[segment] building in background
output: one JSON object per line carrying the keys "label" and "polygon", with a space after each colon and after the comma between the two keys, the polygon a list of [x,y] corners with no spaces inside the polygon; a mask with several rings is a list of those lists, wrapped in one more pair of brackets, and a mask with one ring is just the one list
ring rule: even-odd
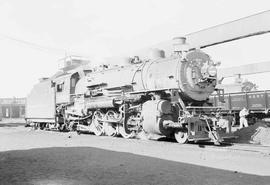
{"label": "building in background", "polygon": [[25,114],[25,110],[26,98],[0,98],[0,118],[24,118]]}

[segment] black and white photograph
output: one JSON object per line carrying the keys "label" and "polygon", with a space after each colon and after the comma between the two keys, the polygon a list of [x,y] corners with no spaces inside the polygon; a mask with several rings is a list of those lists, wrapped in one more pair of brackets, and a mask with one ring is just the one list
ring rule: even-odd
{"label": "black and white photograph", "polygon": [[270,1],[264,0],[96,0],[0,0],[0,185],[270,185]]}

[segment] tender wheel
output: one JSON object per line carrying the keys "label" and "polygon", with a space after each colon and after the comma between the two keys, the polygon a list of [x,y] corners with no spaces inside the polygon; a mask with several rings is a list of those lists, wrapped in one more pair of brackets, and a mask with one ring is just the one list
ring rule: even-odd
{"label": "tender wheel", "polygon": [[104,114],[100,111],[95,111],[92,118],[92,123],[94,126],[94,127],[93,131],[95,135],[100,136],[104,133],[103,124],[103,122],[99,120],[103,120],[104,116]]}
{"label": "tender wheel", "polygon": [[117,120],[119,119],[119,115],[114,111],[113,110],[109,110],[106,114],[106,116],[105,116],[107,120],[110,120],[114,122],[108,122],[104,123],[103,127],[105,132],[108,136],[117,136],[118,132],[118,125]]}
{"label": "tender wheel", "polygon": [[177,142],[183,144],[188,142],[188,132],[186,131],[179,131],[181,130],[177,131],[174,133],[175,138]]}
{"label": "tender wheel", "polygon": [[45,126],[46,128],[46,123],[40,123],[40,130],[44,130]]}

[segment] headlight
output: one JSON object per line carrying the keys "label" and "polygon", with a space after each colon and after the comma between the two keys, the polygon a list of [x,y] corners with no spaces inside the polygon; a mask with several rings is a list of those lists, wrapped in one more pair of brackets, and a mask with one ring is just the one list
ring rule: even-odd
{"label": "headlight", "polygon": [[217,74],[217,70],[216,67],[212,66],[207,69],[209,70],[207,70],[209,75],[211,76],[215,76]]}

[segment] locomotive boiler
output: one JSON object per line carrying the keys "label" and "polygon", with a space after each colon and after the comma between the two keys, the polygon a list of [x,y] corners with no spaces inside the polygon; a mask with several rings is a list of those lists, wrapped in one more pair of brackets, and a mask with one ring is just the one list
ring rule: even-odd
{"label": "locomotive boiler", "polygon": [[[199,50],[187,50],[185,46],[185,38],[176,38],[174,53],[170,56],[166,57],[164,52],[160,50],[153,50],[151,58],[141,61],[139,57],[135,57],[131,60],[127,60],[126,65],[120,66],[104,65],[86,70],[78,69],[73,70],[49,80],[53,85],[54,93],[51,93],[55,100],[53,121],[49,125],[48,121],[39,121],[31,115],[31,110],[27,116],[28,122],[42,123],[44,128],[53,123],[62,130],[70,130],[74,129],[80,132],[92,132],[97,135],[122,136],[125,138],[134,138],[140,133],[144,133],[147,135],[157,135],[175,139],[180,143],[185,143],[188,141],[194,141],[209,140],[217,143],[221,142],[225,138],[230,136],[224,129],[219,127],[217,123],[215,113],[219,110],[209,105],[208,100],[209,96],[214,92],[217,81],[217,74],[216,63],[205,53]],[[30,94],[28,97],[30,103],[34,96]]]}

